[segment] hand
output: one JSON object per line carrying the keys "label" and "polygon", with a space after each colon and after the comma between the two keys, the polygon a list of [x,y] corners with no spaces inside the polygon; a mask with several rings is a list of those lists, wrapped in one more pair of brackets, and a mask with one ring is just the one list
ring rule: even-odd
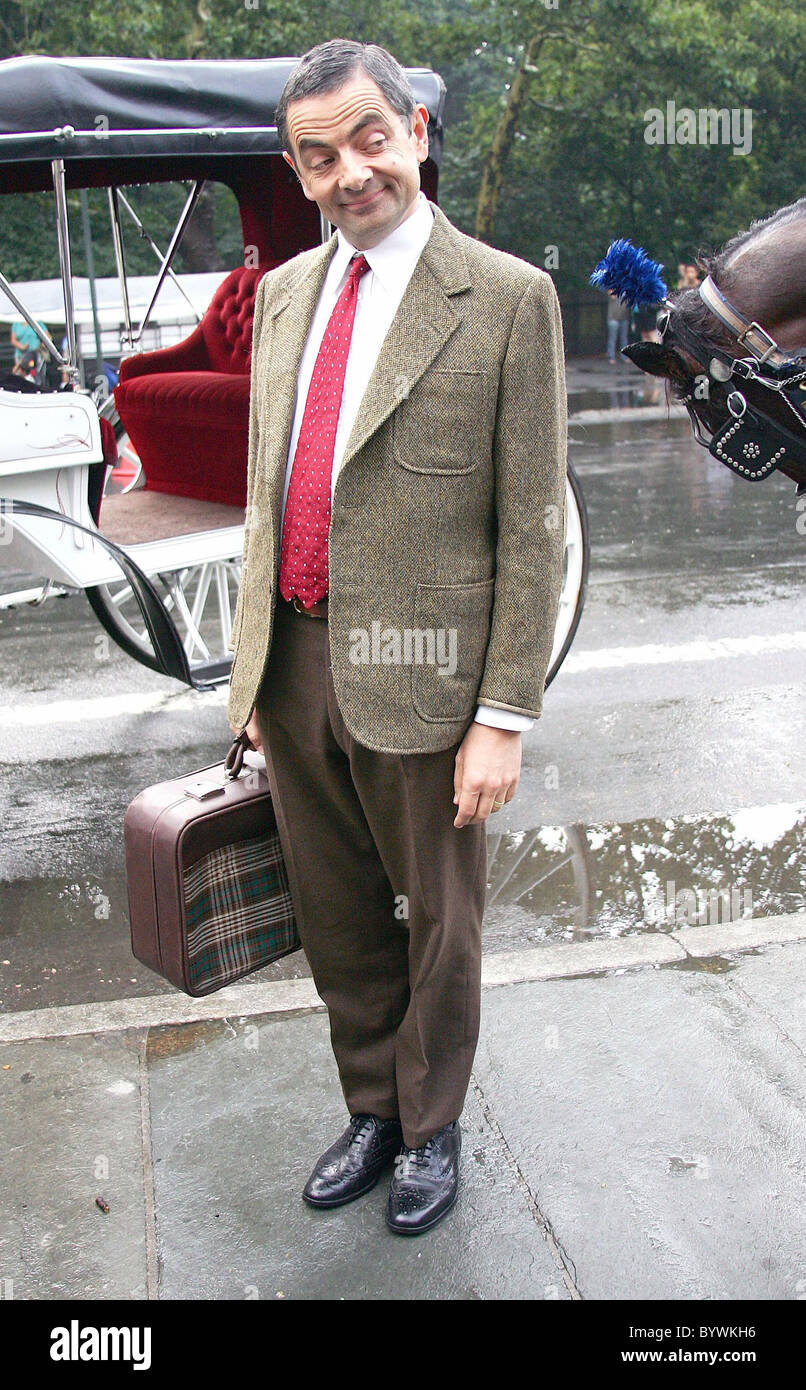
{"label": "hand", "polygon": [[454,782],[455,790],[454,803],[459,807],[453,826],[461,828],[467,824],[484,822],[498,805],[512,800],[519,781],[522,748],[520,732],[496,728],[473,721],[456,753]]}
{"label": "hand", "polygon": [[[263,750],[261,732],[258,723],[254,708],[245,727],[245,731],[248,739],[253,750],[262,754]],[[233,735],[237,735],[241,730],[230,721],[228,721]]]}

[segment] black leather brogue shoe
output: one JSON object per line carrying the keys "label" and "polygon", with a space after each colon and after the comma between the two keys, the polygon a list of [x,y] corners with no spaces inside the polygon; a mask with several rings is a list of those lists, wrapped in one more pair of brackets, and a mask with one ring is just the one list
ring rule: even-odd
{"label": "black leather brogue shoe", "polygon": [[383,1119],[370,1114],[359,1114],[351,1117],[349,1127],[320,1157],[303,1191],[303,1198],[311,1205],[325,1208],[337,1206],[355,1199],[375,1186],[384,1168],[402,1148],[402,1133],[399,1119]]}
{"label": "black leather brogue shoe", "polygon": [[414,1149],[404,1147],[397,1162],[389,1193],[386,1221],[388,1226],[399,1235],[415,1235],[430,1229],[451,1209],[457,1199],[461,1145],[461,1129],[457,1120],[440,1129],[421,1147]]}

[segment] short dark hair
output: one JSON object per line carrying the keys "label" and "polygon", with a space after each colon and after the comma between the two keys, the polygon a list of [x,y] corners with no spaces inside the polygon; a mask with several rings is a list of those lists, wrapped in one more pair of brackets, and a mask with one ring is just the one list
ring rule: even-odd
{"label": "short dark hair", "polygon": [[398,113],[410,132],[412,114],[416,106],[416,98],[403,68],[387,50],[378,45],[337,38],[319,44],[306,53],[289,75],[277,105],[275,118],[280,146],[291,154],[287,125],[287,107],[292,101],[337,90],[360,68],[375,81],[392,108]]}

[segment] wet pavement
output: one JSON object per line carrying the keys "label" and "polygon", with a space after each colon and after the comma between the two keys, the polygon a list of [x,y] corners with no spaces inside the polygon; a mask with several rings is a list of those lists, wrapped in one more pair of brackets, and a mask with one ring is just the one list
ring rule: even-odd
{"label": "wet pavement", "polygon": [[[802,973],[806,945],[716,946],[708,957],[595,967],[590,978],[513,980],[485,990],[483,1037],[465,1119],[468,1201],[425,1242],[399,1242],[381,1230],[382,1193],[317,1223],[296,1192],[344,1115],[320,1013],[238,1015],[158,1026],[147,1010],[177,993],[130,956],[121,828],[126,805],[144,786],[221,759],[229,741],[224,692],[188,693],[108,647],[82,595],[0,613],[0,817],[0,1016],[25,1018],[22,1036],[3,1044],[0,1083],[10,1104],[6,1217],[0,1220],[0,1269],[16,1268],[21,1298],[89,1288],[95,1297],[200,1296],[319,1297],[338,1287],[345,1297],[412,1297],[408,1278],[435,1297],[796,1297],[804,1258]],[[570,455],[582,481],[591,523],[591,568],[587,605],[569,658],[546,695],[543,718],[526,738],[519,795],[490,827],[485,959],[491,965],[534,952],[660,944],[680,927],[725,923],[738,934],[745,921],[805,911],[806,748],[799,736],[806,664],[806,538],[792,483],[776,478],[751,486],[714,462],[632,366],[569,363]],[[61,1039],[37,1037],[36,1012],[122,1000],[143,1011],[142,1024]],[[268,990],[309,975],[299,953],[249,978]],[[92,1155],[112,1153],[109,1182],[91,1178]],[[115,1196],[108,1219],[91,1206],[98,1187]],[[215,1256],[215,1232],[226,1229],[231,1258]]]}
{"label": "wet pavement", "polygon": [[481,1037],[463,1118],[462,1190],[454,1211],[431,1233],[403,1241],[383,1225],[388,1176],[364,1198],[334,1212],[311,1212],[299,1195],[315,1158],[343,1127],[345,1118],[323,1012],[241,1015],[235,987],[224,1018],[5,1043],[0,1050],[5,1139],[0,1165],[5,1201],[0,1227],[0,1269],[13,1298],[444,1300],[798,1299],[802,1297],[806,1238],[806,1034],[800,982],[806,967],[806,940],[749,950],[702,962],[711,969],[656,965],[574,978],[511,982],[484,991]]}

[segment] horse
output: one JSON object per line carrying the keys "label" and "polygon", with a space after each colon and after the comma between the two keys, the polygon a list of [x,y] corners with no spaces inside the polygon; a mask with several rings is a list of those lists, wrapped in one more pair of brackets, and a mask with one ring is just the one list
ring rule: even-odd
{"label": "horse", "polygon": [[668,396],[686,404],[696,440],[741,477],[754,482],[777,470],[797,482],[797,492],[806,492],[806,196],[759,220],[727,241],[719,252],[699,255],[696,262],[705,277],[699,287],[668,292],[660,276],[663,267],[626,241],[613,242],[590,279],[601,288],[613,289],[634,306],[659,302],[658,326],[661,342],[637,341],[622,349],[623,355],[648,374],[666,379]]}

